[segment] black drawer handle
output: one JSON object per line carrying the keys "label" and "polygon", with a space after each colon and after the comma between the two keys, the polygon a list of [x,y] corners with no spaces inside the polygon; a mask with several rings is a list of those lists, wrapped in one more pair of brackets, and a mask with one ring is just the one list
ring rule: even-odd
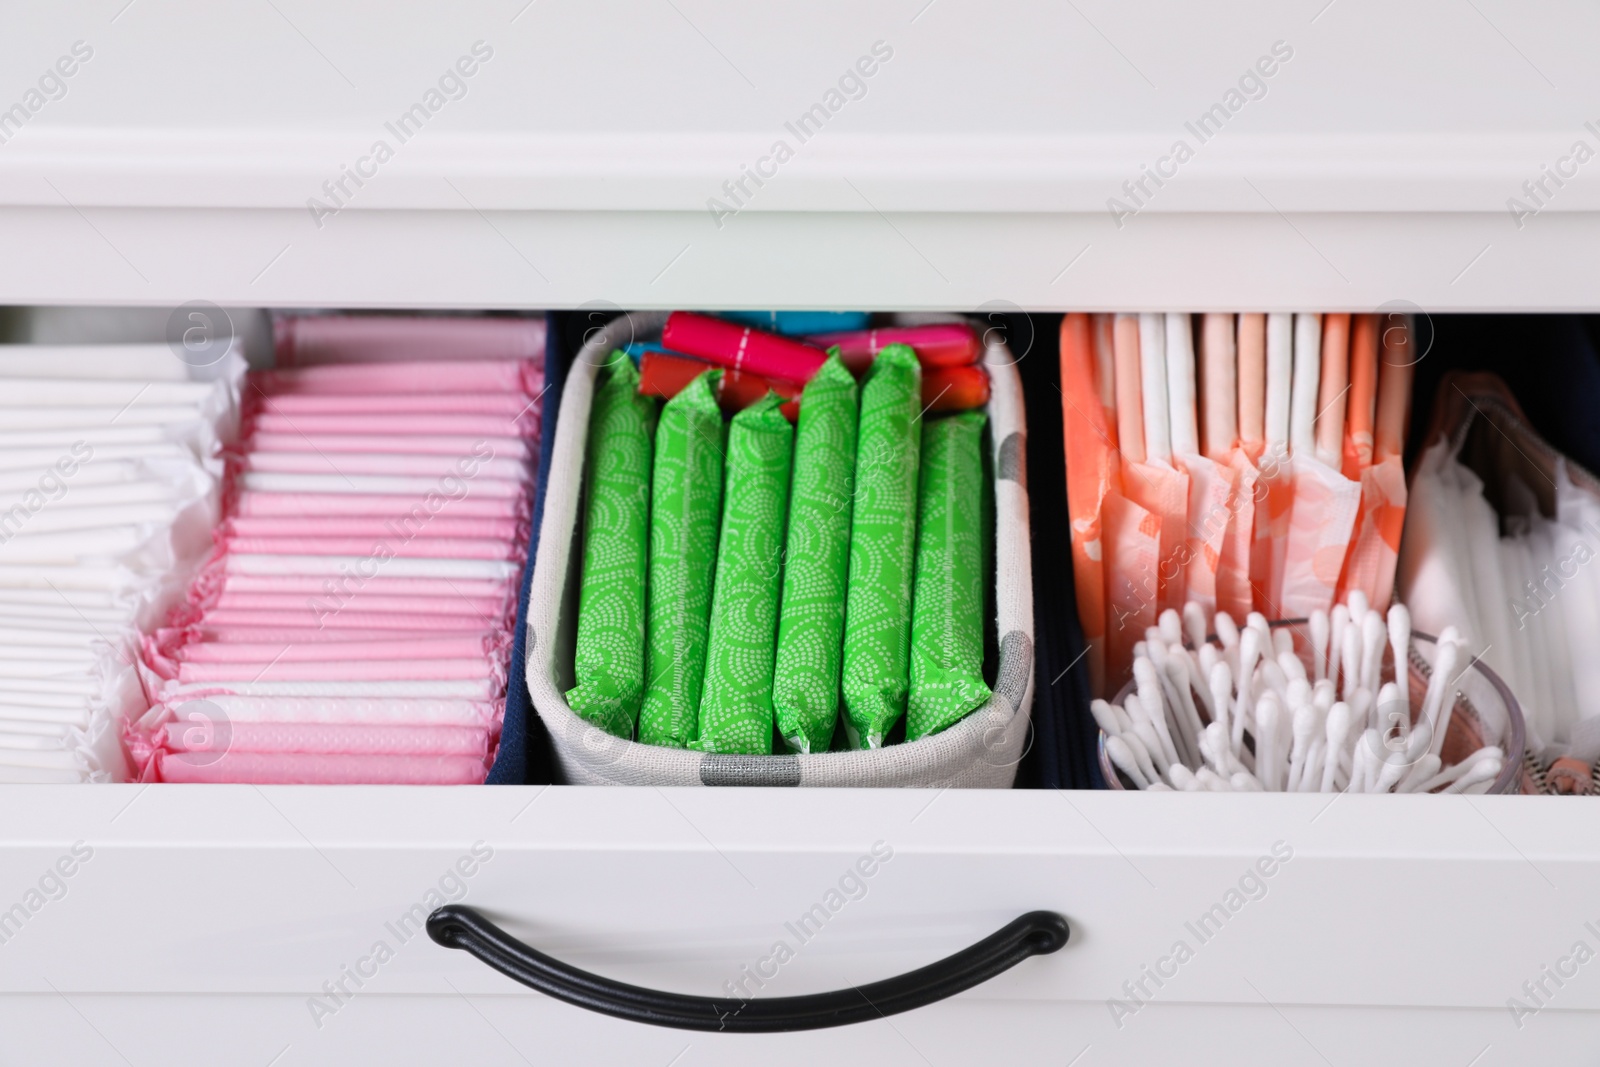
{"label": "black drawer handle", "polygon": [[1043,910],[1026,913],[982,940],[946,958],[897,977],[839,991],[798,996],[742,1000],[691,996],[643,988],[598,976],[552,958],[506,933],[475,908],[453,904],[437,908],[427,920],[428,935],[443,947],[461,949],[518,982],[581,1008],[637,1022],[679,1029],[737,1033],[768,1033],[826,1028],[867,1021],[922,1007],[972,988],[1032,956],[1054,953],[1066,944],[1071,931],[1061,915]]}

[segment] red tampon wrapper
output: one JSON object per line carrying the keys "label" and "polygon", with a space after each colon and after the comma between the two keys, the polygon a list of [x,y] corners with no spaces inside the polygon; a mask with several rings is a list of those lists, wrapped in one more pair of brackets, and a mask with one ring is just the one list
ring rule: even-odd
{"label": "red tampon wrapper", "polygon": [[837,344],[847,368],[859,377],[869,367],[877,353],[888,344],[901,343],[911,346],[923,368],[963,366],[975,363],[983,350],[980,339],[971,327],[959,322],[919,326],[837,332],[812,336],[807,339],[824,350]]}
{"label": "red tampon wrapper", "polygon": [[641,356],[639,392],[670,399],[703,372],[714,369],[723,371],[717,393],[719,404],[728,410],[741,410],[764,396],[769,389],[788,401],[779,409],[791,421],[797,420],[798,400],[802,386],[798,383],[713,366],[703,361],[648,350]]}
{"label": "red tampon wrapper", "polygon": [[922,375],[922,398],[928,412],[950,412],[980,408],[987,404],[990,393],[990,382],[985,370],[978,366],[933,367]]}
{"label": "red tampon wrapper", "polygon": [[662,332],[661,343],[663,347],[697,357],[729,369],[794,382],[802,382],[810,379],[826,359],[826,352],[810,344],[708,316],[685,312],[672,312]]}

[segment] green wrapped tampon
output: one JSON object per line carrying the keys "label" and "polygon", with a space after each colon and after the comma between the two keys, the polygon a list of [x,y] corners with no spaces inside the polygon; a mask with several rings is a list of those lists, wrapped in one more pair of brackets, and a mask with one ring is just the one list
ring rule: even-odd
{"label": "green wrapped tampon", "polygon": [[639,717],[638,739],[641,743],[682,748],[695,739],[704,674],[723,488],[726,427],[713,388],[721,371],[704,372],[663,406],[655,435],[650,520],[649,589],[646,658],[647,687]]}
{"label": "green wrapped tampon", "polygon": [[876,748],[907,709],[910,630],[921,428],[920,367],[914,351],[904,344],[890,344],[878,354],[862,385],[843,652],[842,688],[846,709],[845,725],[852,748]]}
{"label": "green wrapped tampon", "polygon": [[983,680],[984,589],[982,524],[984,487],[981,438],[986,416],[977,410],[925,422],[923,426],[915,578],[912,608],[910,676],[906,737],[908,742],[945,729],[988,700],[992,694]]}
{"label": "green wrapped tampon", "polygon": [[706,752],[764,754],[773,751],[772,685],[793,439],[793,430],[779,409],[783,400],[772,392],[733,417],[729,433],[724,496],[709,633],[706,670],[699,711],[699,736],[691,746]]}
{"label": "green wrapped tampon", "polygon": [[802,753],[826,752],[833,737],[837,716],[856,449],[858,388],[835,350],[803,390],[796,433],[772,701],[780,734],[789,748]]}
{"label": "green wrapped tampon", "polygon": [[598,372],[588,429],[583,561],[574,657],[575,687],[565,694],[575,714],[616,736],[631,739],[644,691],[647,537],[652,426],[656,400],[638,395],[638,370],[622,351],[614,351]]}

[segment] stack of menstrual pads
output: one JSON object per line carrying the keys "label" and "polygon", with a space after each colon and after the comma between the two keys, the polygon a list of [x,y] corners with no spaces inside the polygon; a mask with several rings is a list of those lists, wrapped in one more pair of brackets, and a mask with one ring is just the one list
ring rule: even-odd
{"label": "stack of menstrual pads", "polygon": [[278,329],[279,369],[251,373],[245,383],[242,433],[228,458],[225,514],[212,553],[181,604],[143,647],[154,707],[129,733],[128,744],[147,780],[177,782],[462,784],[483,782],[494,757],[504,715],[509,653],[528,539],[542,380],[543,322],[535,319],[348,317],[288,319]]}
{"label": "stack of menstrual pads", "polygon": [[120,724],[147,707],[136,667],[140,632],[175,600],[211,542],[222,477],[219,443],[232,435],[243,361],[230,351],[208,369],[189,366],[164,345],[0,345],[0,783],[66,783],[122,780],[128,772],[119,738]]}

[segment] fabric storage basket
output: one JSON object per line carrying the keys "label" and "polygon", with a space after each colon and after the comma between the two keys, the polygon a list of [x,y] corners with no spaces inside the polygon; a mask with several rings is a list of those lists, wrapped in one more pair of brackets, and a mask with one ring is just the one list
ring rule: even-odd
{"label": "fabric storage basket", "polygon": [[651,746],[615,737],[573,714],[563,694],[572,686],[572,661],[581,560],[578,544],[588,422],[596,372],[609,352],[630,342],[657,338],[666,318],[664,311],[625,314],[599,329],[580,350],[567,376],[555,433],[526,622],[527,680],[534,707],[549,730],[560,778],[572,784],[1009,788],[1024,750],[1033,691],[1033,615],[1025,461],[1025,430],[1020,382],[1010,350],[1002,343],[988,343],[982,360],[992,382],[988,409],[994,489],[995,631],[998,650],[990,701],[947,730],[915,741],[868,751],[775,755],[716,754]]}

